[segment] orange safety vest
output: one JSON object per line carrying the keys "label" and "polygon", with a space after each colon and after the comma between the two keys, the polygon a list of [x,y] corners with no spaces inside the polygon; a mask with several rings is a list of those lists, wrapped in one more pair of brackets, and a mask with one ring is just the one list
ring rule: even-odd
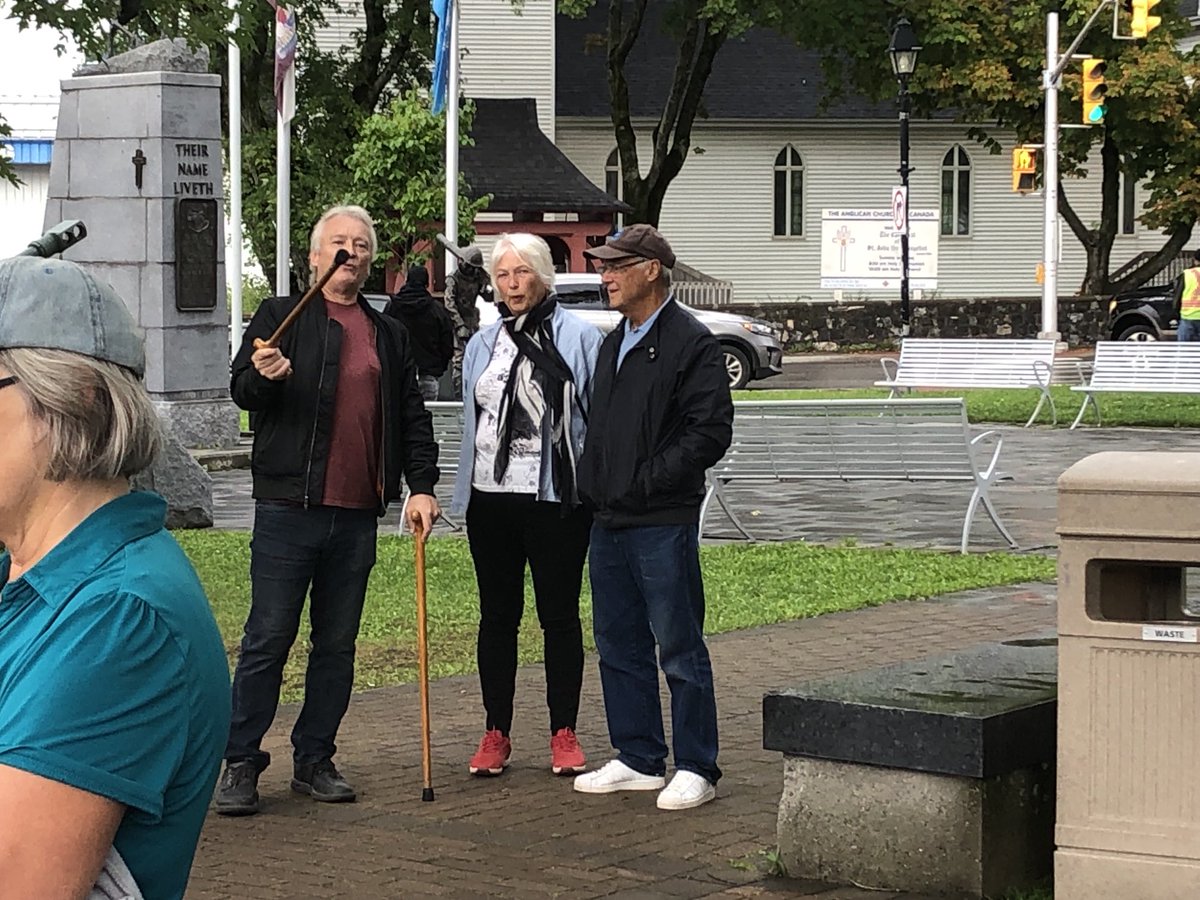
{"label": "orange safety vest", "polygon": [[1181,301],[1181,318],[1189,320],[1200,320],[1200,266],[1184,270],[1183,275],[1184,283]]}

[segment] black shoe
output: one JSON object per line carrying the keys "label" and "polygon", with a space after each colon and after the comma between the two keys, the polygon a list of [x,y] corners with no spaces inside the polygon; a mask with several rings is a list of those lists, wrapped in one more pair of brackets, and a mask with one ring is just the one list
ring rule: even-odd
{"label": "black shoe", "polygon": [[215,808],[218,814],[226,816],[244,816],[256,814],[259,809],[259,795],[257,789],[257,784],[260,773],[253,761],[228,762],[220,779],[216,793]]}
{"label": "black shoe", "polygon": [[295,765],[294,776],[291,781],[291,787],[294,791],[309,795],[316,801],[331,803],[356,801],[356,792],[340,774],[330,759],[310,765]]}

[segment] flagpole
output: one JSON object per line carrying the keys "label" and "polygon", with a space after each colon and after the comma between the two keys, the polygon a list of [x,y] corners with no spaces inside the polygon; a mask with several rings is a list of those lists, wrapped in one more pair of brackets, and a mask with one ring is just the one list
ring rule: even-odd
{"label": "flagpole", "polygon": [[[242,339],[243,297],[242,271],[243,265],[242,178],[240,52],[236,37],[241,21],[235,10],[231,19],[231,34],[228,46],[228,70],[230,215],[231,229],[229,253],[226,268],[226,278],[231,292],[231,326],[230,330],[231,358],[238,353]],[[230,9],[236,10],[236,0],[229,0]]]}
{"label": "flagpole", "polygon": [[296,68],[295,64],[296,32],[295,12],[279,6],[274,0],[269,0],[275,8],[275,82],[277,115],[276,214],[276,295],[289,296],[290,289],[290,155],[291,121],[295,111]]}
{"label": "flagpole", "polygon": [[[459,69],[458,35],[459,17],[458,0],[449,0],[450,29],[448,69],[448,81],[446,95],[446,123],[445,146],[446,169],[445,212],[445,234],[451,246],[457,246],[458,230],[459,113],[458,93]],[[451,251],[445,250],[445,271],[448,276],[457,266],[457,258]]]}
{"label": "flagpole", "polygon": [[288,296],[290,292],[289,272],[290,268],[290,123],[285,121],[280,111],[277,115],[277,158],[276,177],[277,181],[276,260],[276,295],[281,296]]}

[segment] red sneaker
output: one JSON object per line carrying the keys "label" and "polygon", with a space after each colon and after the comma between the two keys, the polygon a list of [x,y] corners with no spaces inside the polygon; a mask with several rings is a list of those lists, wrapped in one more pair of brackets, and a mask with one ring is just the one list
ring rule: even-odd
{"label": "red sneaker", "polygon": [[552,762],[552,772],[557,775],[571,775],[583,772],[586,765],[586,757],[578,741],[575,733],[572,729],[563,727],[552,736],[550,743]]}
{"label": "red sneaker", "polygon": [[469,770],[472,775],[493,776],[501,774],[507,765],[511,752],[511,741],[497,729],[493,729],[486,732],[469,764]]}

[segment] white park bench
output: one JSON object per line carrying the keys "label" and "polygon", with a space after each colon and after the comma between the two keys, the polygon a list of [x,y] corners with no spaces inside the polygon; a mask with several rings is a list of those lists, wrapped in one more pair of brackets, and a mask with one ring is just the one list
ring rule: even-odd
{"label": "white park bench", "polygon": [[899,361],[888,358],[881,359],[885,380],[875,382],[876,387],[889,387],[891,399],[912,388],[926,388],[955,390],[974,388],[1037,388],[1041,394],[1026,427],[1035,421],[1043,406],[1048,403],[1053,423],[1057,424],[1057,413],[1049,388],[1054,379],[1055,340],[1049,339],[964,339],[903,338]]}
{"label": "white park bench", "polygon": [[1090,404],[1096,412],[1097,425],[1101,425],[1100,410],[1096,397],[1100,393],[1131,392],[1200,394],[1200,343],[1109,341],[1096,343],[1091,379],[1087,385],[1070,388],[1085,394],[1084,401],[1071,427],[1079,426]]}
{"label": "white park bench", "polygon": [[[742,401],[734,403],[733,443],[723,459],[708,472],[708,491],[701,510],[700,532],[715,500],[746,539],[754,539],[734,509],[725,487],[733,483],[781,483],[791,481],[864,481],[961,482],[972,487],[963,520],[960,549],[967,553],[972,521],[980,503],[1001,535],[1014,550],[1017,544],[1001,522],[987,492],[999,476],[996,468],[1003,441],[994,430],[972,436],[963,399],[892,398],[852,400]],[[830,494],[829,510],[839,505]]]}

